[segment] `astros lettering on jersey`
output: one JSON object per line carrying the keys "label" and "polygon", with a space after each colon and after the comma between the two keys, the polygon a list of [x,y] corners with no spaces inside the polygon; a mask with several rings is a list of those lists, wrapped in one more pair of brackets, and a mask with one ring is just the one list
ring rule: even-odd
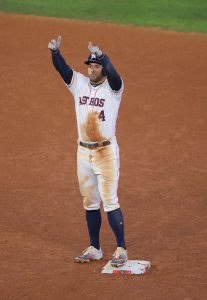
{"label": "astros lettering on jersey", "polygon": [[73,71],[73,76],[71,84],[66,86],[70,90],[74,97],[77,122],[78,134],[79,140],[86,142],[98,142],[114,138],[116,131],[116,121],[120,104],[123,91],[123,83],[120,91],[116,92],[112,90],[108,83],[107,79],[101,84],[97,86],[91,85],[89,78],[80,73]]}

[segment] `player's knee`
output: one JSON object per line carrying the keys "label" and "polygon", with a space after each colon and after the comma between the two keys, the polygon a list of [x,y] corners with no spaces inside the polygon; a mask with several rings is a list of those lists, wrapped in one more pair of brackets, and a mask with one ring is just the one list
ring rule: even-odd
{"label": "player's knee", "polygon": [[103,203],[103,207],[105,212],[109,212],[119,208],[120,206],[118,200],[117,194],[116,193],[106,194],[102,193],[101,196],[101,198]]}
{"label": "player's knee", "polygon": [[95,210],[100,209],[100,201],[94,201],[91,199],[87,197],[84,197],[83,200],[83,207],[87,210]]}
{"label": "player's knee", "polygon": [[111,202],[104,201],[103,203],[103,207],[105,212],[109,212],[117,209],[121,207],[120,206],[118,202],[115,203]]}

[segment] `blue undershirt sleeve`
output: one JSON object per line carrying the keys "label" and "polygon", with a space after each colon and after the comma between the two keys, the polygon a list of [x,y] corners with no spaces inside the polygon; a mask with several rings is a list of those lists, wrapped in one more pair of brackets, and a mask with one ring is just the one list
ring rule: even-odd
{"label": "blue undershirt sleeve", "polygon": [[66,84],[70,85],[72,80],[73,75],[73,71],[70,67],[68,64],[67,66],[67,64],[62,56],[59,51],[55,51],[57,52],[51,52],[52,54],[52,61],[55,68],[60,74],[62,78]]}
{"label": "blue undershirt sleeve", "polygon": [[101,61],[103,66],[104,74],[107,76],[108,82],[112,90],[117,91],[119,91],[121,89],[122,85],[122,81],[120,76],[114,67],[110,60],[108,56],[104,54],[103,56],[99,58]]}

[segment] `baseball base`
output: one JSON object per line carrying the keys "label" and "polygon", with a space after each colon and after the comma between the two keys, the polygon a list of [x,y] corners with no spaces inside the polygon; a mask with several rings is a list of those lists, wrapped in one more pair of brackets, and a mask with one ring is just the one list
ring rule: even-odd
{"label": "baseball base", "polygon": [[118,274],[116,275],[123,274],[130,275],[135,274],[137,275],[146,273],[149,269],[150,269],[151,265],[149,261],[132,260],[128,260],[124,266],[117,268],[111,266],[110,261],[104,266],[101,272],[103,274]]}

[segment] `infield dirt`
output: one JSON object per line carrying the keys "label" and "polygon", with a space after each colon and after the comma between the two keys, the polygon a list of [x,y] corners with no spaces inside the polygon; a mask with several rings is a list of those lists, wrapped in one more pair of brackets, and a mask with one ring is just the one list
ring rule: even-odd
{"label": "infield dirt", "polygon": [[[0,13],[1,65],[0,81],[1,91],[0,118],[1,129],[0,134],[0,182],[1,240],[0,299],[5,300],[39,300],[92,299],[189,300],[203,300],[207,298],[206,271],[206,236],[207,158],[206,154],[207,108],[207,35],[188,33],[188,34],[149,29],[47,18]],[[77,133],[73,99],[52,65],[50,53],[47,47],[49,39],[62,34],[62,53],[73,68],[86,74],[86,68],[83,62],[88,56],[87,45],[89,40],[98,44],[109,56],[124,80],[125,90],[117,124],[117,138],[120,146],[121,164],[121,174],[119,188],[119,198],[125,218],[126,240],[130,259],[150,260],[152,264],[150,271],[143,276],[101,275],[101,269],[110,258],[115,248],[115,241],[104,214],[101,235],[102,247],[105,255],[103,261],[90,264],[76,264],[73,258],[89,245],[82,201],[79,193],[76,172]]]}

